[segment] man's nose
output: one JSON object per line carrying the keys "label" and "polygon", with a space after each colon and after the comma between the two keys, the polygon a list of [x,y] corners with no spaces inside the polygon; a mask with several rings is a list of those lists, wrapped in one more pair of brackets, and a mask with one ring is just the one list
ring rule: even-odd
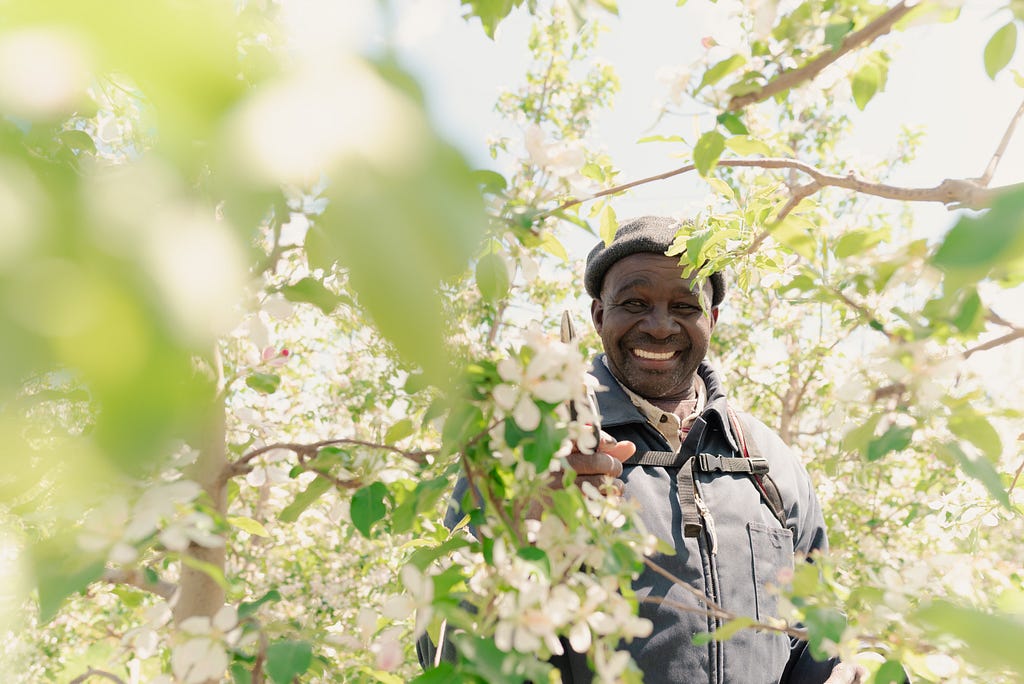
{"label": "man's nose", "polygon": [[647,316],[642,320],[640,328],[641,331],[656,339],[664,339],[679,333],[681,329],[678,323],[669,313],[667,307],[652,307]]}

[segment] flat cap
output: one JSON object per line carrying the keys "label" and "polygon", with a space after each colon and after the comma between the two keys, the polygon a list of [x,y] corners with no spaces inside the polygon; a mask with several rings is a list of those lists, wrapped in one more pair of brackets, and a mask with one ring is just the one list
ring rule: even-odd
{"label": "flat cap", "polygon": [[[683,222],[667,217],[643,216],[622,221],[617,229],[613,240],[608,246],[602,240],[591,250],[587,258],[584,281],[585,288],[588,294],[595,299],[599,299],[604,278],[608,270],[618,261],[633,254],[650,252],[663,255],[674,243],[676,235],[680,227],[691,222]],[[709,276],[713,291],[711,306],[718,306],[724,299],[726,287],[723,272],[716,272]]]}

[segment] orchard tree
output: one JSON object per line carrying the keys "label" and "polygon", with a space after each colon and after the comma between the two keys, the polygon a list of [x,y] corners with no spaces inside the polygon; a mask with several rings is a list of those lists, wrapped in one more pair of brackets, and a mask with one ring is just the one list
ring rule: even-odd
{"label": "orchard tree", "polygon": [[[924,143],[909,132],[878,168],[851,168],[838,152],[850,120],[871,105],[899,54],[886,37],[928,21],[958,22],[960,2],[752,2],[729,9],[745,40],[729,47],[714,44],[673,86],[667,110],[700,108],[704,129],[644,141],[685,152],[689,163],[647,179],[625,180],[594,140],[591,124],[618,89],[614,68],[592,58],[602,21],[614,22],[615,3],[463,2],[463,11],[491,36],[512,10],[536,16],[524,82],[500,96],[498,110],[518,132],[491,145],[500,170],[476,170],[434,130],[418,85],[391,42],[371,51],[339,39],[348,17],[311,2],[55,2],[6,2],[0,36],[1,168],[5,229],[0,240],[0,430],[11,464],[0,481],[5,572],[4,658],[9,680],[106,681],[545,681],[562,638],[589,655],[602,681],[641,681],[633,663],[615,646],[648,630],[629,585],[657,544],[641,527],[630,502],[571,487],[551,492],[546,483],[572,439],[587,445],[585,357],[598,343],[592,334],[570,343],[557,340],[555,314],[580,296],[580,264],[563,244],[571,230],[611,239],[619,198],[633,187],[691,173],[707,181],[707,209],[678,242],[680,259],[699,275],[726,268],[735,284],[715,352],[739,383],[740,396],[804,454],[822,492],[836,549],[782,587],[786,618],[766,625],[707,604],[724,627],[702,639],[724,639],[744,628],[802,635],[820,655],[878,653],[875,682],[895,681],[904,668],[918,681],[1010,681],[1021,669],[1023,584],[1016,545],[1021,534],[1019,408],[1000,404],[962,362],[1024,338],[1024,324],[993,311],[991,292],[1021,284],[1024,249],[1024,188],[989,186],[1024,109],[1014,112],[988,166],[919,189],[891,185],[886,178]],[[1014,2],[992,5],[1006,20],[976,59],[989,76],[1007,81],[1024,9]],[[423,633],[456,641],[460,660],[420,675],[411,644]],[[907,208],[920,201],[970,209],[942,232],[912,225]],[[459,474],[475,484],[468,519],[451,532],[437,522]],[[526,514],[542,497],[553,513],[533,522]]]}

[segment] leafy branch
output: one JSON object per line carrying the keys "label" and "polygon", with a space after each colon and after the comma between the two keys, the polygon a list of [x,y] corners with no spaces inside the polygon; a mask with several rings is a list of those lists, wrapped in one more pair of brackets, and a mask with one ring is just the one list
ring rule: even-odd
{"label": "leafy branch", "polygon": [[880,37],[890,32],[895,24],[912,10],[917,3],[908,3],[903,0],[857,31],[845,37],[837,49],[830,49],[801,67],[785,70],[756,91],[732,97],[726,108],[727,111],[738,111],[750,105],[765,101],[806,81],[812,80],[826,68],[854,50],[871,43]]}
{"label": "leafy branch", "polygon": [[252,471],[253,467],[250,463],[259,456],[278,449],[292,451],[303,462],[316,456],[320,449],[331,446],[343,445],[358,446],[392,452],[418,464],[425,464],[427,456],[437,453],[437,450],[407,450],[388,444],[384,444],[351,438],[337,438],[305,444],[297,443],[275,443],[251,450],[237,460],[229,464],[222,474],[223,481]]}
{"label": "leafy branch", "polygon": [[105,582],[113,584],[126,584],[151,593],[169,600],[178,588],[176,584],[158,579],[154,581],[147,578],[143,572],[138,569],[126,569],[106,568],[101,578]]}

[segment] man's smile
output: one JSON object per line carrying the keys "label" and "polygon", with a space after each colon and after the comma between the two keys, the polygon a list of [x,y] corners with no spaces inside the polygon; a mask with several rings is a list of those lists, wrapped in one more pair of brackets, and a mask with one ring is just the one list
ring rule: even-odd
{"label": "man's smile", "polygon": [[674,357],[679,352],[675,351],[656,352],[638,348],[632,348],[632,353],[639,358],[648,360],[661,361],[666,361]]}

